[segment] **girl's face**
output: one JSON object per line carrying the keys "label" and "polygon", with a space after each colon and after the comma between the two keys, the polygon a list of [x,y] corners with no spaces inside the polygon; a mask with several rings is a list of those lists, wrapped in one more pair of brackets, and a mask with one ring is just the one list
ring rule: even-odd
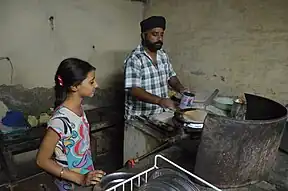
{"label": "girl's face", "polygon": [[95,71],[91,71],[87,74],[87,78],[86,79],[82,81],[82,83],[78,86],[77,87],[78,92],[81,97],[93,97],[95,92],[95,90],[98,86],[98,85],[95,78]]}

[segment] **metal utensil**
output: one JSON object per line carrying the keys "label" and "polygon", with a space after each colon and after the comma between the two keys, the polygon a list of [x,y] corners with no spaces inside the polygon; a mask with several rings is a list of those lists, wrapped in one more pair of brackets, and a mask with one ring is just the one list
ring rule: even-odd
{"label": "metal utensil", "polygon": [[134,168],[134,167],[138,162],[147,157],[154,154],[154,153],[159,152],[162,150],[163,150],[170,145],[170,143],[168,139],[167,141],[166,141],[162,144],[151,151],[135,159],[131,159],[126,162],[125,165],[128,168]]}
{"label": "metal utensil", "polygon": [[218,95],[219,91],[219,89],[215,89],[213,93],[208,97],[208,100],[207,98],[203,104],[204,104],[204,108],[205,107],[211,104],[214,98]]}

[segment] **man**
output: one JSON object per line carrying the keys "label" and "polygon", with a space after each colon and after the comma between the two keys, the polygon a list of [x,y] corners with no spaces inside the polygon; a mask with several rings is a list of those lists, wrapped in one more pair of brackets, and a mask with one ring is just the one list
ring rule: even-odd
{"label": "man", "polygon": [[153,16],[144,20],[140,23],[141,29],[141,36],[142,42],[137,48],[133,50],[129,57],[125,61],[125,111],[125,118],[130,120],[134,116],[138,116],[142,115],[147,116],[163,112],[165,108],[175,109],[176,105],[172,100],[168,98],[168,85],[172,87],[177,92],[182,93],[186,90],[179,81],[175,73],[169,60],[168,56],[162,48],[164,32],[166,28],[166,21],[164,17],[160,16]]}

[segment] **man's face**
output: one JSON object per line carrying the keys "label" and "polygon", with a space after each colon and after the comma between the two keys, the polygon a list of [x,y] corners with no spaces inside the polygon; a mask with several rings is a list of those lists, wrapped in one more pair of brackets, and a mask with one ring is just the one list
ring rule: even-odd
{"label": "man's face", "polygon": [[163,29],[158,27],[159,28],[154,28],[144,33],[143,37],[144,39],[144,46],[146,46],[150,51],[154,52],[161,49],[163,44],[164,31]]}

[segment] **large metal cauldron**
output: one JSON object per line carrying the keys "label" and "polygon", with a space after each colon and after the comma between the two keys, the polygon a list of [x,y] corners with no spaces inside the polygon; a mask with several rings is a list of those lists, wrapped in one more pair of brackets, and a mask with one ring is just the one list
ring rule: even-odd
{"label": "large metal cauldron", "polygon": [[247,110],[245,120],[237,120],[212,114],[208,114],[204,122],[203,130],[196,161],[195,169],[195,173],[204,179],[221,188],[227,188],[243,186],[263,180],[274,166],[277,154],[287,117],[287,109],[280,104],[271,100],[261,97],[249,94],[245,94],[247,102]]}

